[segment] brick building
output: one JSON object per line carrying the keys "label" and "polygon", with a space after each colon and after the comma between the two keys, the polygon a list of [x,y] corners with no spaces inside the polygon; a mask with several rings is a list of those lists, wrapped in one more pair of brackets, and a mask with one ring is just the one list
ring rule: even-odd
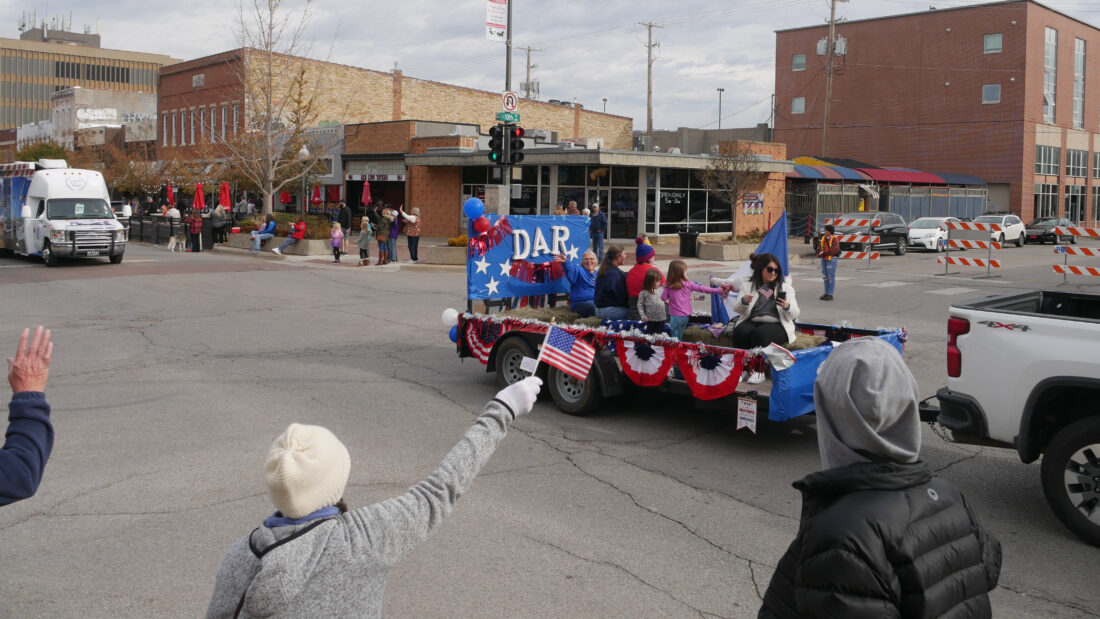
{"label": "brick building", "polygon": [[[1100,66],[1100,29],[1029,0],[1010,1],[839,23],[835,31],[847,44],[835,61],[828,156],[873,161],[877,164],[974,175],[988,182],[990,209],[1010,210],[1028,221],[1033,217],[1063,215],[1078,222],[1095,222],[1100,205],[1100,79],[1089,79],[1084,68]],[[791,155],[820,154],[824,122],[825,60],[827,25],[777,31],[775,140],[786,144]]]}

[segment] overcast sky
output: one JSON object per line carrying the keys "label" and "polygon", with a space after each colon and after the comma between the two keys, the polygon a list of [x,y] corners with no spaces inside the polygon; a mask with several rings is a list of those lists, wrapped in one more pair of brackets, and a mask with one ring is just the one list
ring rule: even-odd
{"label": "overcast sky", "polygon": [[[576,100],[587,108],[605,111],[634,118],[635,129],[646,129],[646,28],[638,22],[651,22],[665,27],[654,30],[654,128],[663,130],[681,127],[716,128],[719,114],[717,88],[722,87],[722,127],[747,127],[769,119],[774,77],[775,30],[826,23],[829,12],[828,0],[513,0],[513,90],[519,91],[525,76],[526,53],[520,47],[534,47],[532,77],[540,82],[540,99]],[[307,36],[312,40],[311,57],[387,72],[396,64],[408,76],[498,92],[504,89],[505,45],[485,40],[486,0],[357,0],[313,0]],[[71,16],[72,29],[80,33],[85,25],[99,31],[104,48],[160,53],[186,60],[237,48],[237,12],[233,0],[193,0],[186,2],[127,0],[33,3],[10,0],[0,3],[0,36],[18,38],[18,21],[25,11],[36,5],[38,22],[59,15]],[[858,19],[983,3],[963,0],[856,0],[838,5],[838,18]],[[1054,0],[1043,4],[1091,24],[1100,24],[1100,2]],[[289,9],[300,10],[305,0],[284,0]]]}

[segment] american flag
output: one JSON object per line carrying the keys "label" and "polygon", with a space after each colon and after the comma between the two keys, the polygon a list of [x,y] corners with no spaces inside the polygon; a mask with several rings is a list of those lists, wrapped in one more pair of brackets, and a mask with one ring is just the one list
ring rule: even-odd
{"label": "american flag", "polygon": [[552,325],[543,344],[538,359],[582,381],[586,379],[594,359],[596,351],[592,346],[561,329]]}
{"label": "american flag", "polygon": [[769,287],[762,287],[757,292],[765,298],[771,298],[773,294],[773,290]]}

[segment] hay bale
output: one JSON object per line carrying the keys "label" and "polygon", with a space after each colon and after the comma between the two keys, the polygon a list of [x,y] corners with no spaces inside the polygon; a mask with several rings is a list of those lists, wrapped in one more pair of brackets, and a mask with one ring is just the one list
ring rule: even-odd
{"label": "hay bale", "polygon": [[732,337],[724,332],[717,339],[707,328],[697,325],[689,325],[685,329],[680,341],[698,343],[702,343],[707,345],[727,347],[733,347]]}
{"label": "hay bale", "polygon": [[593,317],[578,318],[572,321],[572,324],[581,325],[591,328],[596,328],[601,326],[601,319],[598,317],[593,316]]}
{"label": "hay bale", "polygon": [[512,318],[538,320],[546,322],[550,322],[563,323],[567,324],[576,322],[580,315],[563,306],[557,307],[533,308],[527,307],[515,308],[502,313],[501,315]]}
{"label": "hay bale", "polygon": [[814,335],[798,332],[795,341],[784,347],[790,350],[800,350],[817,347],[822,345],[826,342],[827,338],[823,336]]}

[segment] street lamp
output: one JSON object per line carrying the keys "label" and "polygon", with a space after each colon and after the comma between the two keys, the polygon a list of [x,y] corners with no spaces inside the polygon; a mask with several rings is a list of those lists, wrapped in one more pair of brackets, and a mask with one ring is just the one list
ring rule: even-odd
{"label": "street lamp", "polygon": [[[306,206],[306,173],[304,170],[301,177],[302,181],[301,206],[301,213],[304,217],[307,211]],[[310,156],[310,151],[304,143],[298,153],[299,158],[303,161],[303,165]]]}
{"label": "street lamp", "polygon": [[717,88],[718,96],[718,129],[721,130],[722,108],[722,95],[725,89],[720,87]]}
{"label": "street lamp", "polygon": [[606,113],[606,107],[607,99],[605,96],[603,99],[602,97],[603,107],[603,113]]}

